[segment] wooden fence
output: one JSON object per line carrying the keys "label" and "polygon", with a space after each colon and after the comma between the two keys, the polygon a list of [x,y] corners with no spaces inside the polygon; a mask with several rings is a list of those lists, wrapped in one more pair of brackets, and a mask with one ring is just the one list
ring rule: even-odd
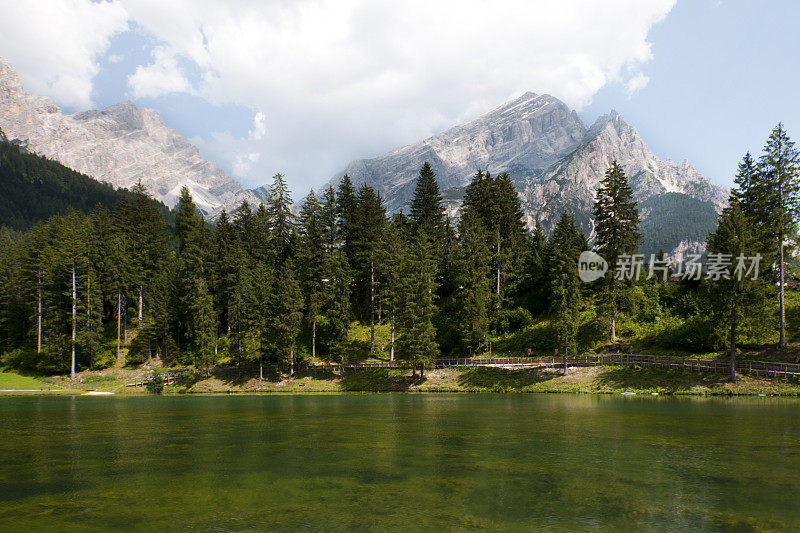
{"label": "wooden fence", "polygon": [[[701,372],[730,373],[730,365],[728,361],[717,359],[695,359],[664,357],[636,354],[599,354],[597,355],[585,355],[566,358],[566,365],[574,367],[586,367],[612,365],[621,365],[681,369]],[[436,359],[434,364],[435,368],[458,367],[495,367],[511,369],[540,368],[559,368],[565,365],[564,357],[548,356],[531,357],[467,358],[444,358]],[[800,363],[791,363],[741,360],[736,362],[737,373],[758,377],[800,377]],[[304,369],[312,371],[327,371],[338,372],[352,370],[377,369],[411,369],[410,363],[405,361],[348,364],[317,362],[307,364]],[[188,369],[180,369],[159,374],[165,386],[179,382],[192,372]],[[125,386],[145,387],[153,382],[155,376],[151,373],[125,382]],[[258,374],[258,367],[254,369],[234,369],[238,375],[250,373]]]}
{"label": "wooden fence", "polygon": [[127,387],[145,387],[153,383],[153,382],[158,375],[165,386],[175,384],[183,379],[192,371],[188,369],[179,369],[158,374],[149,373],[133,380],[127,381],[123,384]]}
{"label": "wooden fence", "polygon": [[[567,357],[566,366],[579,367],[586,367],[610,365],[623,365],[681,369],[717,373],[730,373],[730,362],[718,359],[698,359],[663,357],[636,354],[599,354]],[[456,367],[497,367],[513,369],[553,367],[563,367],[565,362],[563,357],[547,356],[533,357],[471,358],[439,358],[434,363],[435,368]],[[800,364],[790,363],[742,360],[735,363],[737,373],[759,377],[800,377]],[[412,367],[407,361],[356,364],[320,363],[311,363],[306,368],[310,370],[327,370],[332,371],[385,368],[407,369]]]}

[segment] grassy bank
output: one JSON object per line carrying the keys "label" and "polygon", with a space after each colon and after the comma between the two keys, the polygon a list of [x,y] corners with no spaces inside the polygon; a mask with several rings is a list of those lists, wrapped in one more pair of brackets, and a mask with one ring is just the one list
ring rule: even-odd
{"label": "grassy bank", "polygon": [[0,395],[17,394],[39,394],[44,393],[51,394],[68,394],[74,391],[72,391],[58,387],[44,380],[9,372],[0,372]]}
{"label": "grassy bank", "polygon": [[427,371],[424,378],[411,375],[410,371],[393,369],[376,369],[351,371],[344,376],[327,373],[299,374],[293,377],[273,376],[263,381],[253,378],[233,380],[218,376],[192,380],[166,389],[168,393],[269,393],[362,392],[499,392],[608,394],[630,392],[641,394],[720,395],[800,395],[800,381],[740,376],[736,383],[730,383],[725,375],[694,372],[680,369],[634,368],[619,366],[571,368],[566,377],[561,370],[545,369],[510,370],[497,368],[450,368]]}
{"label": "grassy bank", "polygon": [[[732,384],[726,375],[679,369],[667,369],[650,367],[605,366],[584,368],[571,367],[565,376],[562,369],[525,369],[515,370],[487,367],[437,369],[426,371],[424,378],[402,369],[383,369],[351,370],[343,376],[330,372],[299,372],[292,376],[269,373],[262,382],[250,372],[239,372],[233,369],[220,369],[208,375],[196,374],[178,384],[164,388],[165,394],[208,394],[221,393],[244,394],[283,393],[412,392],[503,392],[613,394],[624,393],[671,395],[765,395],[800,396],[800,380],[741,376]],[[108,369],[100,372],[83,372],[73,380],[63,377],[46,378],[52,385],[29,377],[0,372],[0,394],[79,393],[91,390],[112,392],[124,395],[148,394],[146,389],[124,386],[124,381],[131,378],[131,371]]]}

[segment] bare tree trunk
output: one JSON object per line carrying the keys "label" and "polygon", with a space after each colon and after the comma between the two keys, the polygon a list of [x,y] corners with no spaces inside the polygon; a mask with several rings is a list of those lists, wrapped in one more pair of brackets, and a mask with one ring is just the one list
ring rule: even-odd
{"label": "bare tree trunk", "polygon": [[293,376],[294,372],[294,345],[292,344],[290,348],[290,376]]}
{"label": "bare tree trunk", "polygon": [[259,381],[263,381],[263,354],[259,353],[259,372],[260,370],[259,377]]}
{"label": "bare tree trunk", "polygon": [[501,276],[500,259],[500,244],[499,231],[498,229],[496,251],[497,257],[496,280],[496,293],[499,297],[500,293]]}
{"label": "bare tree trunk", "polygon": [[37,353],[41,353],[42,339],[42,290],[41,286],[42,286],[41,272],[40,270],[38,280],[38,309],[37,313],[38,321],[37,348]]}
{"label": "bare tree trunk", "polygon": [[89,326],[91,318],[91,278],[90,269],[87,272],[87,293],[86,304],[87,308],[86,313],[87,317],[86,330],[89,331],[91,326]]}
{"label": "bare tree trunk", "polygon": [[122,301],[121,288],[118,288],[117,316],[117,362],[120,366],[122,364],[121,353],[121,311]]}
{"label": "bare tree trunk", "polygon": [[71,349],[71,378],[75,378],[76,362],[76,336],[77,322],[76,279],[75,266],[73,261],[72,268],[72,326]]}
{"label": "bare tree trunk", "polygon": [[143,314],[143,287],[140,283],[139,289],[138,300],[138,324],[141,325],[142,318]]}
{"label": "bare tree trunk", "polygon": [[127,300],[124,294],[122,299],[123,305],[123,338],[126,345],[128,341],[127,336]]}
{"label": "bare tree trunk", "polygon": [[736,329],[737,325],[736,320],[736,297],[735,284],[732,284],[731,315],[730,344],[730,361],[731,381],[736,382],[735,364],[736,342]]}
{"label": "bare tree trunk", "polygon": [[785,312],[784,289],[784,254],[783,233],[782,230],[779,234],[779,293],[780,317],[779,347],[783,349],[786,345],[785,332]]}
{"label": "bare tree trunk", "polygon": [[374,261],[371,261],[370,268],[371,268],[370,277],[370,319],[371,323],[370,332],[370,353],[373,353],[375,349],[375,327],[374,304]]}
{"label": "bare tree trunk", "polygon": [[614,311],[611,316],[610,323],[610,342],[614,343],[615,342],[617,341],[616,330],[616,312]]}
{"label": "bare tree trunk", "polygon": [[312,358],[316,358],[316,326],[317,322],[316,319],[316,315],[315,317],[312,321]]}
{"label": "bare tree trunk", "polygon": [[394,361],[395,336],[395,327],[394,312],[391,314],[393,314],[391,326],[391,336],[390,357],[390,362]]}

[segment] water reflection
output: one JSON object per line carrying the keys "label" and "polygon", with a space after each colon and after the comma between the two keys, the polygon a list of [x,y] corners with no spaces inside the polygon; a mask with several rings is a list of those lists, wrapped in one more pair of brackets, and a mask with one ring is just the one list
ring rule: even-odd
{"label": "water reflection", "polygon": [[800,421],[796,399],[714,399],[548,395],[504,395],[368,394],[246,397],[4,398],[0,431],[0,522],[11,529],[118,528],[172,529],[181,526],[209,529],[442,529],[494,528],[513,529],[748,529],[755,525],[794,530],[800,528],[796,491],[800,477]]}

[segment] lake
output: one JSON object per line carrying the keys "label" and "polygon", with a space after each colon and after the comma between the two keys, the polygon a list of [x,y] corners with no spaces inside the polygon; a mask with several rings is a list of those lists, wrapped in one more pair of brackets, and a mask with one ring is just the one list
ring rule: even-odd
{"label": "lake", "polygon": [[345,395],[150,397],[0,397],[0,527],[3,531],[113,529],[168,530],[436,530],[440,529],[579,530],[800,530],[800,401],[791,398],[714,399],[626,396],[461,394],[355,394]]}

